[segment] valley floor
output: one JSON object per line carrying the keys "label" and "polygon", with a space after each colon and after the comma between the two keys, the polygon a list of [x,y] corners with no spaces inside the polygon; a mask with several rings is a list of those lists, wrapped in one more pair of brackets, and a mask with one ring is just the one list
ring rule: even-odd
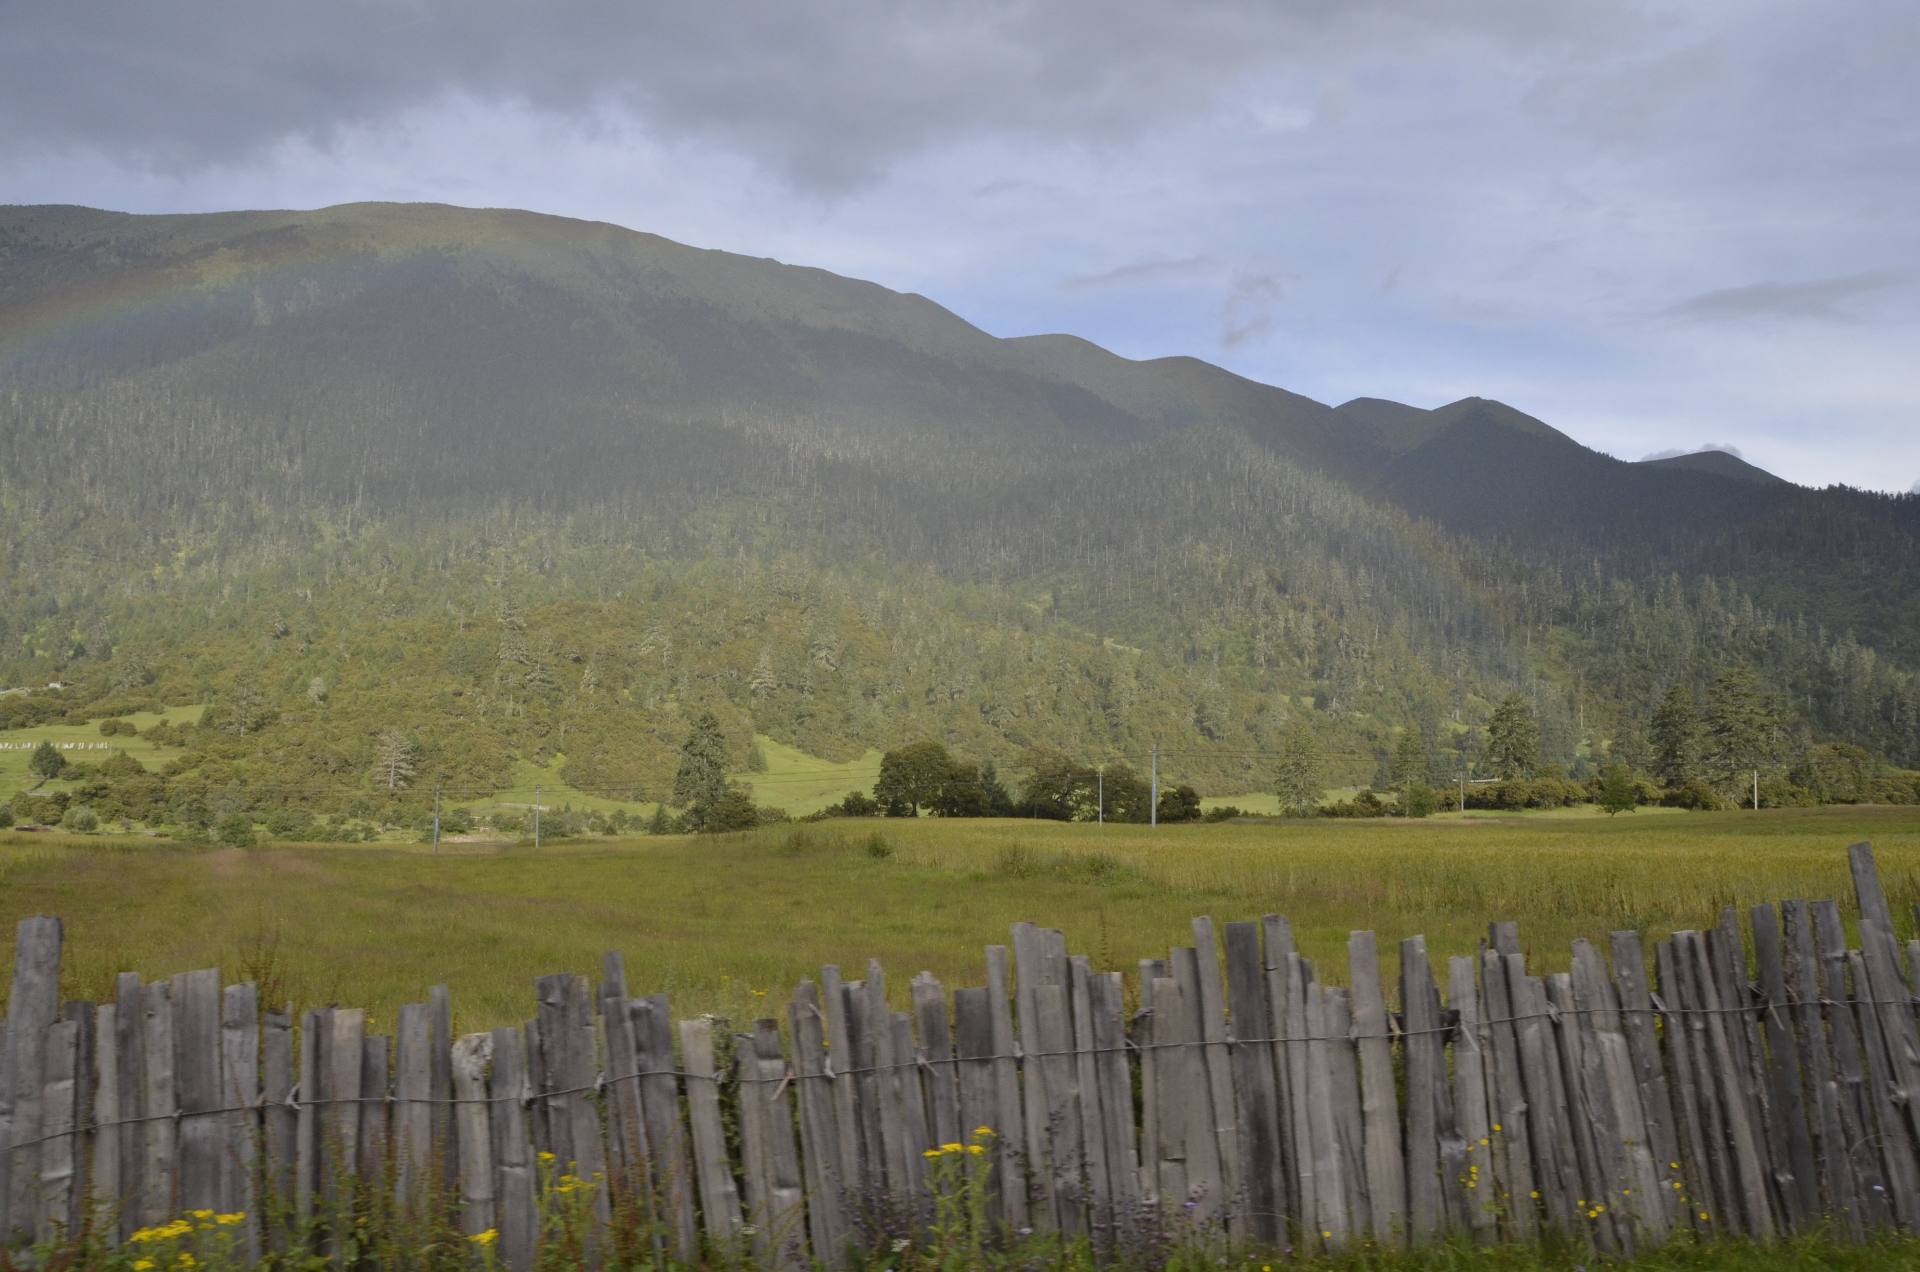
{"label": "valley floor", "polygon": [[[1571,939],[1633,927],[1651,936],[1712,924],[1720,908],[1790,898],[1851,898],[1844,848],[1859,839],[1874,842],[1903,940],[1920,901],[1920,809],[1826,809],[1700,815],[1198,825],[1159,828],[1010,821],[858,820],[772,827],[733,837],[653,837],[513,847],[395,845],[269,846],[250,851],[191,848],[151,839],[0,833],[0,923],[43,912],[66,920],[68,995],[106,1000],[121,969],[156,977],[207,965],[260,982],[266,1002],[364,1004],[381,1027],[432,983],[448,983],[461,1030],[523,1020],[536,975],[565,970],[596,975],[603,951],[622,950],[634,992],[670,992],[679,1011],[711,1010],[739,1021],[770,1013],[797,981],[834,962],[856,978],[878,957],[903,1002],[912,974],[929,969],[950,987],[983,983],[983,949],[1023,919],[1064,930],[1070,950],[1131,974],[1138,960],[1191,941],[1190,918],[1208,914],[1221,924],[1275,911],[1291,918],[1303,953],[1342,981],[1348,930],[1373,928],[1389,961],[1400,937],[1424,933],[1435,957],[1473,952],[1491,919],[1516,919],[1527,950],[1544,967],[1565,968]],[[0,942],[0,985],[10,974],[12,941]]]}

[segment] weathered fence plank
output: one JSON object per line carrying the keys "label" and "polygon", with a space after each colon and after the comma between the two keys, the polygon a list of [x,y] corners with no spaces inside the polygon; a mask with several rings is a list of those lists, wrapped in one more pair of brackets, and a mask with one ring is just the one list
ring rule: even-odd
{"label": "weathered fence plank", "polygon": [[503,1027],[492,1030],[488,1103],[498,1239],[497,1246],[500,1262],[512,1272],[524,1272],[532,1267],[539,1228],[535,1201],[537,1178],[530,1151],[526,1105],[532,1089],[526,1066],[525,1036],[521,1028]]}
{"label": "weathered fence plank", "polygon": [[261,1041],[257,990],[252,983],[243,983],[225,988],[221,1001],[220,1104],[229,1111],[220,1120],[218,1210],[246,1215],[239,1242],[249,1261],[257,1260],[261,1245],[260,1208],[258,1192],[258,1153],[262,1142],[260,1052]]}
{"label": "weathered fence plank", "polygon": [[455,1134],[458,1148],[458,1194],[460,1201],[460,1230],[469,1237],[498,1229],[495,1177],[488,1105],[487,1071],[492,1061],[493,1036],[486,1034],[469,1034],[454,1041],[450,1050],[450,1068],[457,1126]]}
{"label": "weathered fence plank", "polygon": [[700,1210],[708,1240],[721,1250],[730,1250],[739,1239],[743,1223],[740,1202],[726,1148],[725,1130],[721,1110],[711,1020],[697,1017],[680,1023],[681,1050],[688,1080],[687,1094],[693,1153],[699,1184]]}
{"label": "weathered fence plank", "polygon": [[1404,1245],[1407,1237],[1407,1190],[1399,1103],[1395,1092],[1391,1045],[1374,935],[1371,931],[1355,931],[1349,936],[1349,960],[1354,1036],[1357,1043],[1369,1200],[1366,1232],[1383,1245]]}

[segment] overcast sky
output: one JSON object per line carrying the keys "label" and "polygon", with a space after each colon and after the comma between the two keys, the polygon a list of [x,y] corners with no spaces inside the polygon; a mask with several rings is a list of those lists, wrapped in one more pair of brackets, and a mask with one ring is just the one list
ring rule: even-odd
{"label": "overcast sky", "polygon": [[1920,480],[1920,6],[1910,0],[1713,4],[1437,0],[1142,4],[1103,0],[935,5],[771,0],[761,5],[401,0],[385,3],[0,1],[0,199],[146,211],[315,206],[369,198],[520,207],[615,222],[697,244],[825,267],[930,296],[996,335],[1074,331],[1133,358],[1185,352],[1332,403],[1367,394],[1431,406],[1471,394],[1500,398],[1622,458],[1718,443],[1795,480],[1907,490]]}

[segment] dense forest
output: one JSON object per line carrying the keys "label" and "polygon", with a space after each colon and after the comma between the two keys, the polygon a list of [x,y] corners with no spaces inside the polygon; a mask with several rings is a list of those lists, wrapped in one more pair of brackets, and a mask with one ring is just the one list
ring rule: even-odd
{"label": "dense forest", "polygon": [[1733,668],[1748,676],[1778,735],[1766,762],[1784,776],[1822,745],[1858,747],[1879,771],[1920,765],[1920,498],[1804,488],[1732,464],[1622,464],[1517,411],[1479,398],[1430,411],[1367,399],[1333,409],[1186,358],[1133,363],[1066,336],[997,340],[924,299],[827,274],[557,218],[423,206],[361,205],[316,212],[136,218],[75,208],[0,208],[0,682],[43,690],[0,697],[0,726],[112,716],[159,704],[211,703],[171,781],[330,809],[420,783],[503,787],[520,759],[558,765],[571,785],[667,799],[692,722],[711,712],[739,768],[757,731],[827,757],[933,741],[1022,777],[1042,754],[1140,766],[1157,743],[1170,779],[1215,794],[1268,789],[1288,738],[1311,733],[1331,786],[1372,782],[1415,735],[1432,775],[1491,773],[1486,738],[1501,704],[1517,696],[1538,726],[1538,764],[1584,781],[1615,760],[1648,771],[1657,714],[1678,687],[1702,702]]}

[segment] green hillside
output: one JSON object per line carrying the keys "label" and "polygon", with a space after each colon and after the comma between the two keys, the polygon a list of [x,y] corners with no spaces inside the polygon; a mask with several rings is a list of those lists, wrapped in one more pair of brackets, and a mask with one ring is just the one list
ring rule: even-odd
{"label": "green hillside", "polygon": [[[1274,751],[1302,723],[1318,738],[1336,788],[1371,782],[1403,730],[1415,731],[1436,778],[1476,764],[1493,704],[1517,691],[1540,724],[1540,762],[1583,771],[1608,757],[1640,759],[1657,702],[1675,682],[1701,693],[1728,666],[1749,667],[1778,710],[1781,765],[1820,740],[1861,745],[1882,764],[1920,761],[1920,500],[1739,481],[1694,465],[1630,465],[1596,454],[1514,408],[1474,397],[1431,412],[1366,398],[1336,409],[1186,357],[1133,362],[1066,335],[997,340],[926,299],[826,273],[556,217],[418,205],[354,205],[317,211],[142,217],[65,207],[0,208],[0,682],[69,688],[0,697],[0,727],[65,726],[176,702],[208,702],[204,720],[172,731],[160,816],[290,803],[311,814],[363,818],[414,809],[434,784],[465,799],[520,801],[526,784],[564,786],[581,810],[643,812],[666,796],[690,719],[712,710],[759,802],[814,808],[871,779],[875,752],[927,737],[1014,774],[1042,751],[1142,767],[1157,744],[1165,776],[1218,796],[1270,790]],[[379,757],[404,743],[406,778],[376,778]]]}

